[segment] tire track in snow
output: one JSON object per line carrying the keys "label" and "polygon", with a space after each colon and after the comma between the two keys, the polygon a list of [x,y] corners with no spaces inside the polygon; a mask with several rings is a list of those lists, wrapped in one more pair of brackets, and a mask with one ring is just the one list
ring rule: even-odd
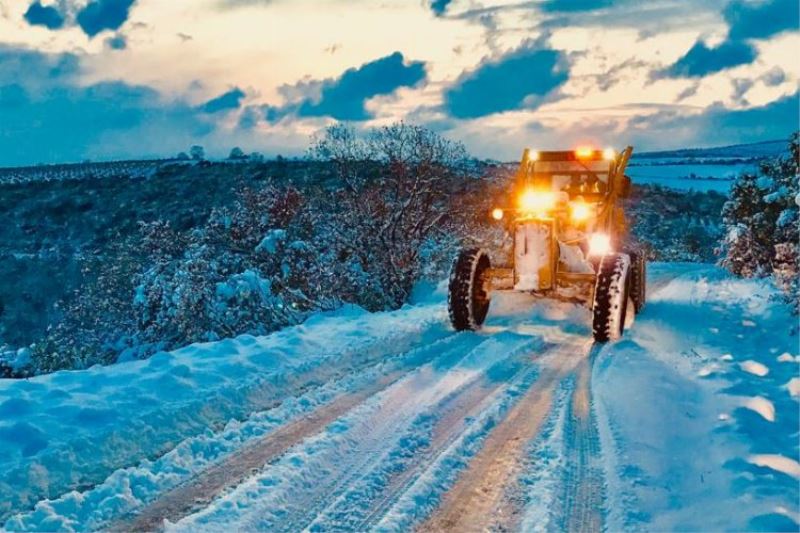
{"label": "tire track in snow", "polygon": [[373,395],[386,388],[405,375],[405,371],[396,371],[383,377],[371,386],[358,392],[346,394],[308,414],[251,443],[231,456],[205,470],[190,482],[173,490],[138,513],[131,522],[116,524],[109,529],[131,531],[153,531],[161,527],[165,519],[174,522],[187,515],[194,509],[206,505],[225,490],[238,484],[265,465],[274,460],[291,447],[317,432]]}
{"label": "tire track in snow", "polygon": [[550,410],[554,394],[560,382],[585,361],[591,345],[590,341],[581,340],[559,347],[542,360],[543,368],[540,376],[497,426],[491,431],[480,451],[443,498],[438,508],[429,519],[418,527],[418,531],[482,531],[492,528],[505,529],[512,519],[511,506],[506,497],[508,485],[517,479],[524,460],[524,454],[528,442],[534,439]]}
{"label": "tire track in snow", "polygon": [[[554,496],[557,504],[550,510],[548,524],[556,530],[589,532],[602,532],[606,526],[607,506],[607,485],[602,455],[600,434],[597,418],[592,406],[591,378],[593,365],[596,358],[605,345],[594,345],[586,358],[576,370],[576,385],[569,403],[563,430],[562,478]],[[648,282],[648,299],[661,291],[681,275],[677,273],[655,277],[651,272]],[[613,449],[606,452],[614,455]]]}
{"label": "tire track in snow", "polygon": [[600,440],[595,418],[591,406],[591,368],[593,360],[601,346],[596,346],[577,369],[577,383],[571,399],[570,410],[565,427],[565,473],[562,483],[561,497],[553,510],[552,523],[560,530],[598,533],[603,531],[605,510],[605,485],[600,450]]}
{"label": "tire track in snow", "polygon": [[459,337],[464,341],[450,348],[433,362],[417,369],[332,424],[321,433],[313,436],[293,448],[282,458],[246,481],[202,511],[174,525],[179,530],[218,529],[224,525],[245,530],[296,531],[306,528],[330,503],[378,469],[387,454],[404,438],[414,439],[440,410],[453,402],[455,397],[470,389],[470,385],[498,363],[524,352],[530,353],[539,339],[508,333],[489,337],[470,334]]}
{"label": "tire track in snow", "polygon": [[[331,401],[272,431],[247,443],[240,449],[194,475],[185,482],[169,490],[156,500],[108,526],[109,530],[142,531],[152,531],[162,527],[164,521],[175,522],[211,501],[226,490],[235,486],[293,446],[308,437],[323,430],[327,425],[401,379],[411,370],[440,356],[440,351],[457,341],[459,335],[451,335],[400,356],[399,369],[385,373],[364,388],[339,395]],[[379,367],[387,363],[382,361],[375,366]]]}
{"label": "tire track in snow", "polygon": [[[420,451],[406,460],[388,464],[386,477],[367,487],[355,487],[352,491],[361,497],[357,500],[343,495],[331,504],[307,529],[313,530],[336,531],[371,531],[397,501],[436,461],[463,434],[474,418],[496,402],[498,396],[513,386],[522,386],[536,378],[539,372],[539,366],[532,364],[530,353],[525,353],[508,361],[504,361],[498,364],[511,368],[510,375],[497,376],[493,379],[486,374],[443,402],[436,410],[437,419],[431,425],[429,437]],[[505,373],[501,369],[498,374]],[[489,369],[489,375],[494,371]]]}
{"label": "tire track in snow", "polygon": [[[418,414],[415,420],[422,428],[411,427],[404,432],[400,423],[392,430],[402,438],[393,440],[426,440],[425,427],[429,428],[430,441],[420,446],[425,450],[430,448],[437,449],[458,436],[466,418],[479,412],[493,398],[494,394],[509,384],[508,380],[492,381],[486,376],[501,367],[511,365],[515,368],[514,375],[522,374],[530,365],[522,366],[523,360],[528,358],[532,342],[530,338],[522,340],[512,335],[518,346],[505,346],[502,340],[495,337],[488,337],[459,361],[457,367],[483,350],[495,352],[494,347],[502,348],[504,354],[466,379],[450,369],[433,384],[433,390],[442,385],[449,389],[452,383],[457,384],[448,393],[430,404],[422,404],[422,410],[414,409]],[[355,520],[363,513],[365,504],[369,510],[376,494],[367,494],[374,478],[381,476],[381,467],[407,444],[402,442],[398,445],[378,450],[337,484],[335,489],[322,495],[315,506],[308,507],[293,520],[282,521],[276,528],[281,531],[318,530],[362,531],[367,529],[366,522],[372,519],[381,518],[381,514],[369,513],[364,521]],[[389,482],[388,491],[377,503],[381,509],[388,508],[396,496],[402,483],[395,479]],[[411,464],[416,463],[432,454],[423,452],[413,454]],[[357,501],[348,497],[353,490],[358,491],[363,484],[369,487],[366,491],[359,491]],[[338,503],[345,503],[345,509],[336,509]],[[347,503],[355,503],[357,507],[348,508]],[[416,469],[410,468],[411,481]],[[401,417],[403,412],[397,412],[392,417]],[[327,508],[331,508],[329,516],[325,517]],[[471,367],[471,362],[464,366]]]}
{"label": "tire track in snow", "polygon": [[[194,384],[198,393],[182,400],[169,397],[171,385],[160,386],[158,394],[167,400],[163,403],[144,402],[140,411],[121,413],[124,424],[95,432],[90,442],[81,431],[72,438],[66,430],[35,458],[33,465],[41,463],[44,468],[35,467],[48,483],[32,485],[32,490],[7,493],[0,503],[10,505],[14,513],[0,513],[0,530],[7,519],[26,524],[28,529],[41,529],[56,523],[69,527],[91,529],[132,512],[197,472],[193,465],[187,466],[182,459],[195,453],[193,441],[206,439],[209,434],[224,435],[231,423],[248,424],[249,420],[274,410],[282,410],[288,399],[297,400],[322,389],[332,382],[342,381],[383,364],[403,357],[421,345],[421,338],[434,345],[455,336],[444,325],[442,314],[428,306],[401,312],[380,314],[377,321],[357,316],[351,321],[326,323],[327,319],[321,317],[319,329],[329,334],[330,342],[323,342],[314,322],[294,326],[264,337],[249,337],[189,346],[173,352],[158,354],[149,361],[135,363],[145,366],[130,390],[137,392],[155,390],[155,380],[175,377],[175,372],[191,365],[184,351],[201,354]],[[219,373],[224,369],[218,358],[207,361],[204,354],[213,352],[230,353],[234,367],[260,368],[231,380]],[[113,503],[109,495],[116,484],[127,482],[129,477],[134,493]],[[224,447],[214,450],[211,457],[198,456],[199,469],[229,452]],[[27,462],[22,462],[4,472],[7,480],[28,469]],[[266,363],[253,366],[255,359],[271,360],[273,349],[277,364]],[[172,354],[187,363],[172,367]],[[137,486],[137,470],[149,478]],[[412,324],[407,327],[399,322],[403,316]],[[388,318],[391,327],[383,329],[383,321]],[[70,468],[52,467],[64,463]]]}

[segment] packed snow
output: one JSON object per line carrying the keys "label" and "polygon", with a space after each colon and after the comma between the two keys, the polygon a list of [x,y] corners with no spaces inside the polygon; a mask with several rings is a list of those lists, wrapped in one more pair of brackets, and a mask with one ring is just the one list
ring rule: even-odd
{"label": "packed snow", "polygon": [[789,332],[796,321],[785,306],[774,304],[774,290],[765,282],[736,280],[716,267],[653,265],[653,280],[664,279],[668,272],[682,273],[652,293],[647,309],[621,341],[606,348],[596,364],[593,378],[597,411],[601,413],[604,455],[611,459],[606,473],[614,500],[610,505],[609,530],[796,530],[798,505],[797,462],[798,402],[784,389],[799,372],[796,364],[797,338]]}
{"label": "packed snow", "polygon": [[[355,372],[367,365],[406,351],[413,344],[433,341],[448,333],[442,325],[447,312],[440,307],[421,306],[375,316],[355,308],[346,308],[337,313],[317,315],[302,324],[265,337],[244,336],[212,343],[197,344],[169,353],[158,353],[149,359],[78,371],[62,371],[25,380],[0,379],[0,518],[30,507],[38,500],[57,497],[79,487],[94,486],[119,469],[135,465],[145,459],[163,455],[185,439],[216,433],[256,412],[278,405],[312,384],[343,371]],[[199,440],[191,454],[219,453],[218,444],[204,446]],[[67,528],[70,522],[39,522],[36,526]],[[45,504],[36,516],[59,515],[60,511],[50,511]],[[141,490],[147,497],[148,488],[140,486],[133,492]],[[158,472],[163,466],[157,463],[153,468]],[[164,467],[176,471],[184,467]]]}
{"label": "packed snow", "polygon": [[[497,296],[482,332],[455,334],[447,323],[444,285],[417,287],[413,304],[393,312],[371,314],[355,308],[315,315],[304,323],[263,337],[246,336],[192,346],[139,361],[17,380],[0,380],[0,522],[6,530],[87,530],[114,527],[212,465],[233,457],[244,447],[340,398],[392,377],[391,382],[351,410],[303,439],[230,490],[210,495],[210,503],[165,525],[170,530],[311,530],[346,529],[407,530],[430,517],[498,424],[547,369],[547,350],[585,340],[589,334],[588,311],[574,304],[535,304],[525,295]],[[606,530],[797,530],[800,471],[797,437],[799,384],[797,339],[789,332],[795,320],[766,282],[737,280],[714,266],[683,264],[651,264],[648,304],[619,341],[592,350],[589,407],[604,494],[602,518]],[[567,372],[553,386],[549,413],[535,438],[523,446],[516,475],[503,493],[516,508],[516,528],[536,531],[559,525],[562,494],[576,478],[570,473],[578,457],[571,436],[576,376]]]}

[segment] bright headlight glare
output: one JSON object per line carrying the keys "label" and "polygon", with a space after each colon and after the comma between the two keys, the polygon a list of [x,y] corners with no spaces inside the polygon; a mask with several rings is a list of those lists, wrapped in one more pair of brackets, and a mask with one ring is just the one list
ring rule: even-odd
{"label": "bright headlight glare", "polygon": [[496,208],[492,210],[491,214],[492,218],[498,221],[503,219],[504,214],[503,210],[499,208]]}
{"label": "bright headlight glare", "polygon": [[591,147],[584,146],[578,147],[575,151],[575,156],[580,159],[584,159],[592,157],[594,151]]}
{"label": "bright headlight glare", "polygon": [[537,191],[532,189],[528,189],[521,194],[520,201],[520,206],[523,211],[531,213],[537,213],[545,211],[555,206],[555,196],[552,192],[546,191]]}
{"label": "bright headlight glare", "polygon": [[603,151],[603,158],[606,160],[613,160],[616,156],[616,152],[613,148],[608,148]]}
{"label": "bright headlight glare", "polygon": [[589,255],[599,256],[607,254],[611,251],[611,244],[609,235],[602,233],[595,233],[591,235],[589,242]]}
{"label": "bright headlight glare", "polygon": [[587,220],[591,214],[590,207],[584,202],[580,201],[578,202],[573,202],[570,206],[570,210],[571,216],[573,220],[578,222]]}

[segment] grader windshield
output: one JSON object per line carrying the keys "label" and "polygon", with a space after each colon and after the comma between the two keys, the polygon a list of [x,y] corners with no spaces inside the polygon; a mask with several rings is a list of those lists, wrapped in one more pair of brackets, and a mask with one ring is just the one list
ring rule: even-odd
{"label": "grader windshield", "polygon": [[603,200],[613,191],[621,189],[624,172],[630,153],[627,149],[619,154],[612,150],[579,149],[574,151],[535,152],[525,149],[517,177],[517,187],[522,195],[531,190],[556,193],[561,192],[567,193],[570,201],[580,197],[585,201],[594,202]]}

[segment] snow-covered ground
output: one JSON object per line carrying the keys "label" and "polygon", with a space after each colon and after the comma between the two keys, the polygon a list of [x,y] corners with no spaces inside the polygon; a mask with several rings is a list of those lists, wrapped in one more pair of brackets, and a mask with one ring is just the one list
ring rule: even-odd
{"label": "snow-covered ground", "polygon": [[655,530],[798,530],[800,468],[798,446],[798,339],[789,332],[798,322],[771,299],[774,293],[763,283],[733,279],[715,267],[657,265],[651,276],[656,280],[668,273],[684,272],[653,294],[645,311],[625,339],[606,348],[596,361],[593,378],[595,407],[600,420],[601,438],[609,490],[609,528]]}
{"label": "snow-covered ground", "polygon": [[520,294],[496,298],[484,330],[478,333],[454,333],[447,324],[443,287],[419,287],[415,304],[394,312],[370,314],[349,308],[261,338],[245,337],[189,347],[144,361],[18,380],[0,380],[0,522],[7,530],[68,530],[144,528],[163,525],[176,530],[403,530],[422,525],[459,529],[459,520],[485,527],[536,530],[599,524],[608,530],[796,530],[800,524],[798,442],[799,346],[790,331],[795,322],[764,282],[735,280],[715,267],[701,265],[651,264],[649,304],[620,341],[600,347],[590,346],[587,310],[567,304],[536,304]]}
{"label": "snow-covered ground", "polygon": [[736,177],[747,171],[755,171],[757,165],[750,163],[724,164],[686,164],[682,162],[671,164],[667,161],[642,160],[630,164],[626,172],[635,184],[648,184],[659,185],[676,189],[703,191],[714,191],[726,193],[730,190]]}

